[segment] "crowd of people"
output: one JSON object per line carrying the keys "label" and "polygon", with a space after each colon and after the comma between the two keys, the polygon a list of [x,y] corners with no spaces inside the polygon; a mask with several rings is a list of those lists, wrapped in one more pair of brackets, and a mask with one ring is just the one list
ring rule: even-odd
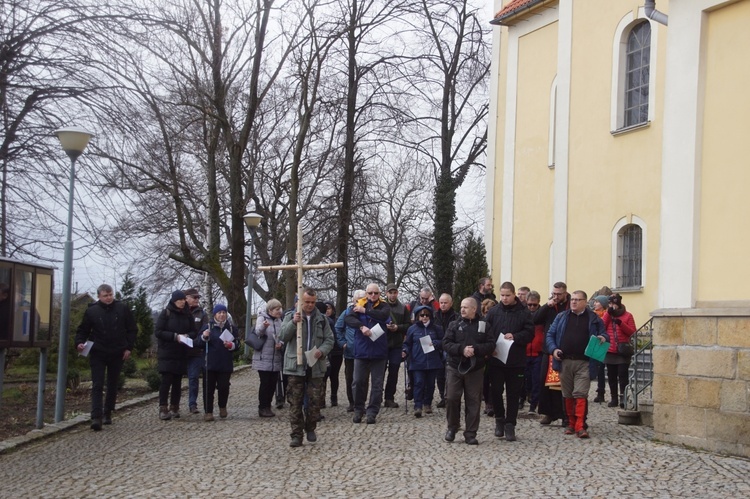
{"label": "crowd of people", "polygon": [[[464,413],[464,442],[475,446],[483,400],[485,416],[495,419],[494,436],[515,442],[518,414],[528,402],[526,417],[541,416],[539,423],[547,426],[560,419],[565,434],[588,438],[588,396],[591,380],[597,380],[597,402],[604,402],[606,378],[611,393],[610,407],[622,407],[632,351],[631,338],[636,330],[634,318],[624,307],[621,296],[604,287],[590,301],[583,290],[568,293],[566,283],[556,282],[545,304],[539,292],[507,282],[500,284],[498,299],[490,277],[480,279],[476,293],[460,301],[459,313],[453,309],[453,298],[445,292],[437,300],[428,286],[421,289],[414,302],[401,302],[397,285],[389,283],[383,292],[376,282],[354,292],[346,309],[337,314],[333,303],[319,300],[316,290],[306,287],[298,298],[300,308],[284,312],[279,300],[269,300],[244,340],[253,346],[252,368],[259,374],[258,416],[274,417],[273,400],[278,410],[289,404],[292,448],[317,440],[316,429],[328,400],[333,408],[338,405],[340,368],[344,366],[345,394],[353,423],[376,424],[381,408],[399,408],[396,396],[402,366],[405,399],[413,401],[413,417],[433,414],[433,403],[446,411],[446,441],[453,442],[461,425],[461,407]],[[205,421],[214,421],[214,395],[218,390],[219,417],[226,418],[234,351],[241,347],[237,329],[229,319],[227,307],[218,303],[208,315],[199,305],[200,295],[196,289],[176,290],[155,323],[161,381],[159,392],[159,419],[179,418],[182,376],[188,374],[188,409],[198,414],[199,377],[203,376],[202,404]],[[113,299],[111,286],[101,285],[98,291],[99,300],[87,310],[75,337],[78,351],[88,351],[92,369],[92,430],[111,423],[116,391],[111,388],[124,360],[129,357],[136,334],[130,309]],[[590,342],[611,342],[603,363],[587,356]],[[107,399],[102,401],[105,367],[107,371]]]}

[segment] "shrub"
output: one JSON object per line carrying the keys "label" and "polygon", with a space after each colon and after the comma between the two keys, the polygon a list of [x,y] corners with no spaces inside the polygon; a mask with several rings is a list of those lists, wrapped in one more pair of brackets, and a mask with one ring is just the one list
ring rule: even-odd
{"label": "shrub", "polygon": [[81,381],[81,377],[80,373],[77,369],[71,368],[67,371],[67,388],[74,391],[77,390],[79,386]]}
{"label": "shrub", "polygon": [[161,377],[156,369],[152,368],[144,371],[144,377],[149,387],[153,391],[158,391],[160,386],[161,381]]}
{"label": "shrub", "polygon": [[124,376],[129,377],[135,377],[137,370],[137,365],[135,360],[132,356],[123,362],[122,372],[121,372]]}

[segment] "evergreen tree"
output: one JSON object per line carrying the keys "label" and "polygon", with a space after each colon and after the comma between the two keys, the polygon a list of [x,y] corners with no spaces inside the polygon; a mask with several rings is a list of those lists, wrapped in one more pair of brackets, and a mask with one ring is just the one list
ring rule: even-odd
{"label": "evergreen tree", "polygon": [[141,355],[146,352],[151,345],[151,339],[154,332],[154,323],[151,310],[147,301],[147,294],[145,288],[141,285],[136,291],[136,285],[132,275],[128,272],[124,277],[123,284],[120,290],[116,295],[117,299],[121,300],[127,303],[134,315],[138,330],[133,353],[137,355]]}
{"label": "evergreen tree", "polygon": [[464,250],[460,265],[456,270],[455,287],[454,306],[459,307],[461,299],[472,295],[477,289],[479,279],[489,276],[489,270],[486,257],[486,250],[482,238],[474,235],[473,231],[470,231],[468,237]]}

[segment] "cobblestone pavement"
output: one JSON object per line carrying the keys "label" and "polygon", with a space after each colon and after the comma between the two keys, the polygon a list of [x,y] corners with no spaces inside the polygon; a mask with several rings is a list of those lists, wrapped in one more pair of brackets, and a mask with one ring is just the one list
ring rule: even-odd
{"label": "cobblestone pavement", "polygon": [[559,426],[542,427],[537,420],[520,419],[517,429],[518,442],[507,442],[493,437],[493,419],[482,417],[477,447],[465,445],[460,432],[454,443],[444,442],[445,416],[442,408],[418,420],[404,411],[403,394],[398,409],[382,409],[376,425],[352,424],[342,384],[339,395],[342,405],[324,409],[325,420],[319,425],[317,442],[290,449],[288,409],[276,410],[278,417],[261,419],[257,415],[258,374],[248,368],[233,374],[227,419],[204,423],[201,415],[184,414],[179,420],[159,421],[156,399],[116,412],[113,425],[93,433],[85,423],[40,438],[0,455],[0,497],[265,497],[571,497],[750,497],[750,461],[705,453],[653,442],[651,428],[617,425],[616,410],[592,402],[589,417],[591,440],[564,436]]}

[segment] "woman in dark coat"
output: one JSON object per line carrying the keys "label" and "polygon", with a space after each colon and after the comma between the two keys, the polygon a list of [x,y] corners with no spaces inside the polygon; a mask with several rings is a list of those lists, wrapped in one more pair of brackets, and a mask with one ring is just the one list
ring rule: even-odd
{"label": "woman in dark coat", "polygon": [[159,391],[160,419],[167,420],[180,417],[179,410],[182,377],[186,373],[188,344],[183,343],[193,330],[193,319],[186,302],[186,295],[180,290],[173,292],[167,307],[160,314],[155,325],[155,335],[158,341],[158,370],[161,376],[161,382]]}
{"label": "woman in dark coat", "polygon": [[213,411],[214,401],[214,393],[218,390],[218,400],[219,414],[220,418],[226,418],[228,414],[226,409],[228,400],[230,384],[230,378],[233,371],[233,353],[239,346],[237,335],[237,328],[227,320],[228,312],[225,305],[217,304],[212,311],[212,318],[202,331],[195,346],[205,351],[204,388],[204,421],[214,421]]}

